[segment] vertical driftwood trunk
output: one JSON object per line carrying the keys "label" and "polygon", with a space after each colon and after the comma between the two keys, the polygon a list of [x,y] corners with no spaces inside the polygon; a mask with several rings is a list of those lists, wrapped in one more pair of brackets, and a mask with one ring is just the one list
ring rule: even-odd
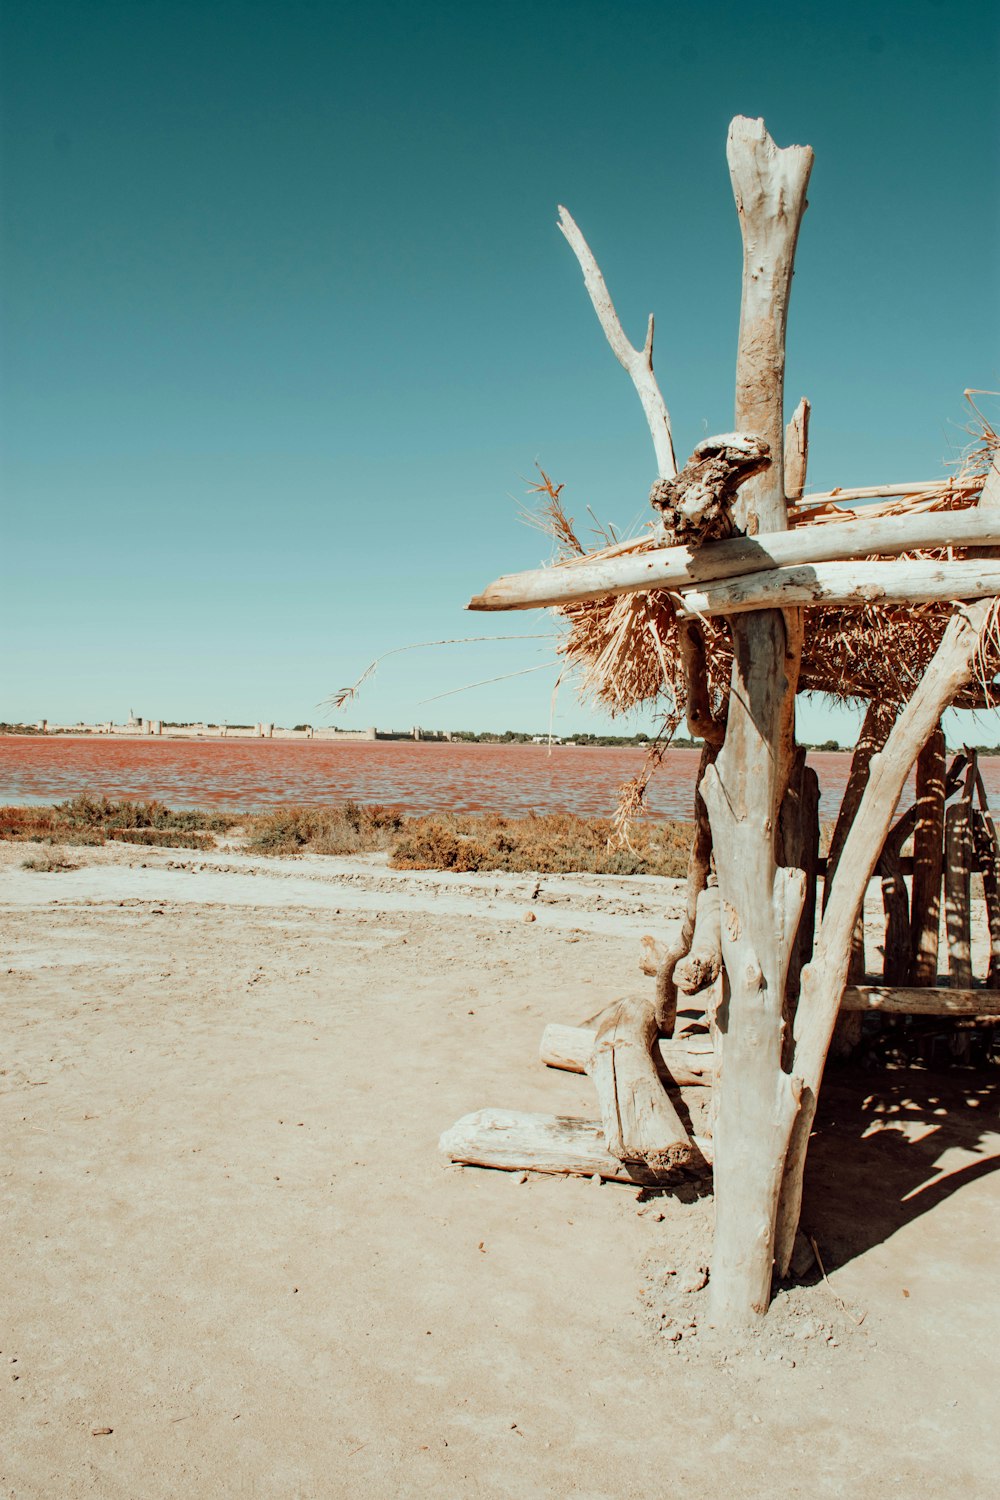
{"label": "vertical driftwood trunk", "polygon": [[[868,779],[871,760],[883,747],[898,709],[879,701],[872,701],[867,710],[852,759],[851,768],[832,837],[825,874],[823,906],[825,910],[843,848],[854,822]],[[860,1014],[846,1013],[838,1017],[832,1041],[832,1049],[835,1057],[847,1057],[861,1040],[862,1018]],[[849,980],[855,983],[863,982],[866,971],[866,960],[863,915],[859,915],[852,938]]]}
{"label": "vertical driftwood trunk", "polygon": [[910,961],[909,985],[916,987],[934,986],[937,981],[943,858],[945,788],[945,737],[939,724],[918,757],[916,772],[916,796],[917,818],[914,834],[914,859],[912,883]]}
{"label": "vertical driftwood trunk", "polygon": [[945,906],[950,982],[952,988],[967,989],[972,986],[971,942],[971,874],[973,857],[972,810],[970,802],[963,797],[947,809],[945,821]]}
{"label": "vertical driftwood trunk", "polygon": [[[701,786],[712,826],[722,910],[723,994],[717,1017],[722,1044],[716,1123],[716,1224],[711,1286],[712,1314],[716,1323],[734,1327],[766,1312],[771,1289],[775,1214],[786,1149],[798,1101],[797,1083],[782,1069],[783,1013],[788,966],[803,907],[805,880],[801,871],[778,866],[776,848],[780,810],[791,770],[794,745],[794,705],[801,645],[801,619],[774,610],[732,618],[734,662],[725,742],[714,765],[708,768]],[[782,530],[787,526],[783,465],[783,398],[785,331],[793,262],[812,159],[809,148],[777,149],[760,122],[737,118],[730,128],[728,155],[744,245],[743,293],[736,384],[736,429],[758,434],[770,445],[771,469],[744,485],[737,508],[737,521],[750,534]]]}
{"label": "vertical driftwood trunk", "polygon": [[905,986],[910,954],[910,920],[909,901],[903,876],[901,855],[890,840],[886,845],[879,862],[885,919],[883,981],[886,986]]}
{"label": "vertical driftwood trunk", "polygon": [[[988,811],[976,810],[973,816],[973,835],[976,861],[982,877],[990,936],[990,957],[987,983],[989,988],[996,988],[1000,982],[1000,873],[996,831]],[[981,791],[981,799],[985,808],[985,791]]]}
{"label": "vertical driftwood trunk", "polygon": [[811,957],[815,932],[817,883],[820,832],[819,819],[819,784],[815,771],[806,765],[806,752],[800,747],[795,752],[789,784],[781,809],[779,824],[780,838],[779,863],[789,868],[802,870],[805,877],[805,894],[802,914],[790,957],[785,996],[783,1056],[787,1067],[791,1057],[792,1026],[798,997],[801,970]]}

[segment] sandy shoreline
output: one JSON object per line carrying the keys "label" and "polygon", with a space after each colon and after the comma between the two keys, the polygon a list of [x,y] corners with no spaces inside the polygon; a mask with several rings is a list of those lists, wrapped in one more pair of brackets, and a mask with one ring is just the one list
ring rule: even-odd
{"label": "sandy shoreline", "polygon": [[540,1068],[536,1049],[546,1021],[579,1022],[616,994],[638,986],[638,935],[670,930],[679,888],[651,878],[418,874],[387,871],[382,858],[281,860],[112,846],[66,850],[78,870],[40,874],[20,868],[32,846],[0,846],[0,907],[8,940],[3,979],[4,1273],[2,1289],[2,1493],[12,1497],[320,1496],[625,1497],[654,1494],[839,1496],[992,1496],[1000,1450],[992,1409],[1000,1319],[991,1283],[1000,1212],[996,1086],[984,1074],[843,1076],[831,1082],[805,1210],[848,1316],[822,1282],[779,1298],[774,1337],[725,1360],[706,1334],[673,1343],[663,1334],[671,1277],[695,1273],[710,1233],[711,1203],[690,1193],[641,1203],[634,1189],[457,1169],[440,1161],[437,1136],[461,1114],[485,1104],[593,1116],[589,1081]]}

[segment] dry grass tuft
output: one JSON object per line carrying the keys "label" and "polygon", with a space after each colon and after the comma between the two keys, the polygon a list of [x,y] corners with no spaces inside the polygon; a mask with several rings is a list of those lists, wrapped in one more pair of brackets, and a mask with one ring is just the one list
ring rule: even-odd
{"label": "dry grass tuft", "polygon": [[329,855],[349,855],[387,850],[405,823],[403,816],[398,810],[377,805],[366,806],[349,802],[340,807],[319,808],[297,806],[283,807],[251,815],[243,820],[248,835],[245,847],[249,852],[273,855],[287,855],[305,852]]}
{"label": "dry grass tuft", "polygon": [[493,814],[447,815],[410,819],[394,846],[389,861],[394,869],[448,869],[460,872],[495,870],[539,874],[585,872],[618,875],[660,875],[678,879],[686,873],[691,830],[685,823],[644,824],[633,832],[629,847],[615,847],[615,829],[612,820],[580,818],[568,815],[547,815],[515,819]]}

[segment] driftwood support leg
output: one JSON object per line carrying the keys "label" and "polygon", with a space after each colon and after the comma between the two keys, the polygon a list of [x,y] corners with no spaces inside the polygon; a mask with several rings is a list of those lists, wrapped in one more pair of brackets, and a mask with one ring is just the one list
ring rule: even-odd
{"label": "driftwood support leg", "polygon": [[969,802],[962,799],[947,808],[945,820],[945,907],[950,983],[953,988],[968,989],[972,984],[971,943],[971,873],[973,858],[972,810]]}
{"label": "driftwood support leg", "polygon": [[944,734],[939,724],[919,754],[916,770],[916,804],[917,816],[914,832],[914,859],[912,885],[909,983],[915,987],[937,983],[943,860],[946,755]]}
{"label": "driftwood support leg", "polygon": [[970,679],[995,600],[986,600],[970,606],[958,606],[923,677],[889,735],[884,751],[871,759],[869,779],[843,850],[839,871],[828,896],[813,960],[803,972],[801,1001],[796,1015],[794,1069],[803,1082],[801,1100],[788,1150],[777,1223],[775,1257],[780,1275],[787,1274],[800,1213],[805,1160],[827,1053],[846,984],[850,960],[852,934],[865,891],[888,832],[894,810],[916,757],[935,729],[943,711]]}
{"label": "driftwood support leg", "polygon": [[655,1005],[658,1030],[662,1036],[672,1037],[676,1021],[677,993],[673,977],[676,964],[690,949],[696,921],[698,897],[707,884],[711,868],[712,836],[708,815],[701,793],[701,784],[705,771],[717,755],[717,745],[704,742],[697,775],[694,799],[694,832],[688,867],[685,900],[685,913],[680,932],[668,948],[657,974]]}
{"label": "driftwood support leg", "polygon": [[905,984],[909,964],[910,948],[910,922],[909,901],[902,871],[902,860],[898,851],[887,844],[879,861],[878,870],[880,876],[885,917],[885,932],[883,974],[884,982],[887,986]]}
{"label": "driftwood support leg", "polygon": [[[883,747],[897,711],[896,706],[873,700],[869,705],[853,756],[847,784],[832,837],[827,861],[823,903],[825,909],[845,843],[853,825],[868,779],[871,760]],[[849,1056],[860,1040],[862,1028],[860,1016],[842,1015],[837,1020],[831,1046],[833,1056],[842,1058]],[[852,947],[849,977],[853,982],[862,982],[867,968],[866,962],[863,919],[860,913],[852,938]]]}
{"label": "driftwood support leg", "polygon": [[702,1159],[665,1090],[651,1054],[657,1039],[657,1025],[653,1003],[643,998],[621,1000],[604,1015],[597,1030],[593,1053],[587,1068],[597,1092],[608,1151],[622,1162],[644,1165],[654,1174],[700,1165]]}
{"label": "driftwood support leg", "polygon": [[984,894],[990,932],[991,952],[987,982],[990,988],[1000,987],[1000,846],[981,775],[977,770],[976,781],[980,807],[973,816],[973,837],[977,863],[983,880]]}

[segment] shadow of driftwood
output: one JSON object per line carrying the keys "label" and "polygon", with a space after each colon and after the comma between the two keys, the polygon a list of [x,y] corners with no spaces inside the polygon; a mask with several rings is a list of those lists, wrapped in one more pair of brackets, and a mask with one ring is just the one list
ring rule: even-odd
{"label": "shadow of driftwood", "polygon": [[[824,1081],[814,1138],[810,1146],[802,1218],[803,1228],[818,1239],[827,1271],[890,1237],[896,1230],[929,1211],[964,1186],[1000,1168],[1000,1071],[991,1069],[936,1072],[909,1069],[874,1073],[857,1070],[832,1071]],[[953,1167],[939,1165],[944,1152],[956,1148],[976,1155],[976,1160]]]}

